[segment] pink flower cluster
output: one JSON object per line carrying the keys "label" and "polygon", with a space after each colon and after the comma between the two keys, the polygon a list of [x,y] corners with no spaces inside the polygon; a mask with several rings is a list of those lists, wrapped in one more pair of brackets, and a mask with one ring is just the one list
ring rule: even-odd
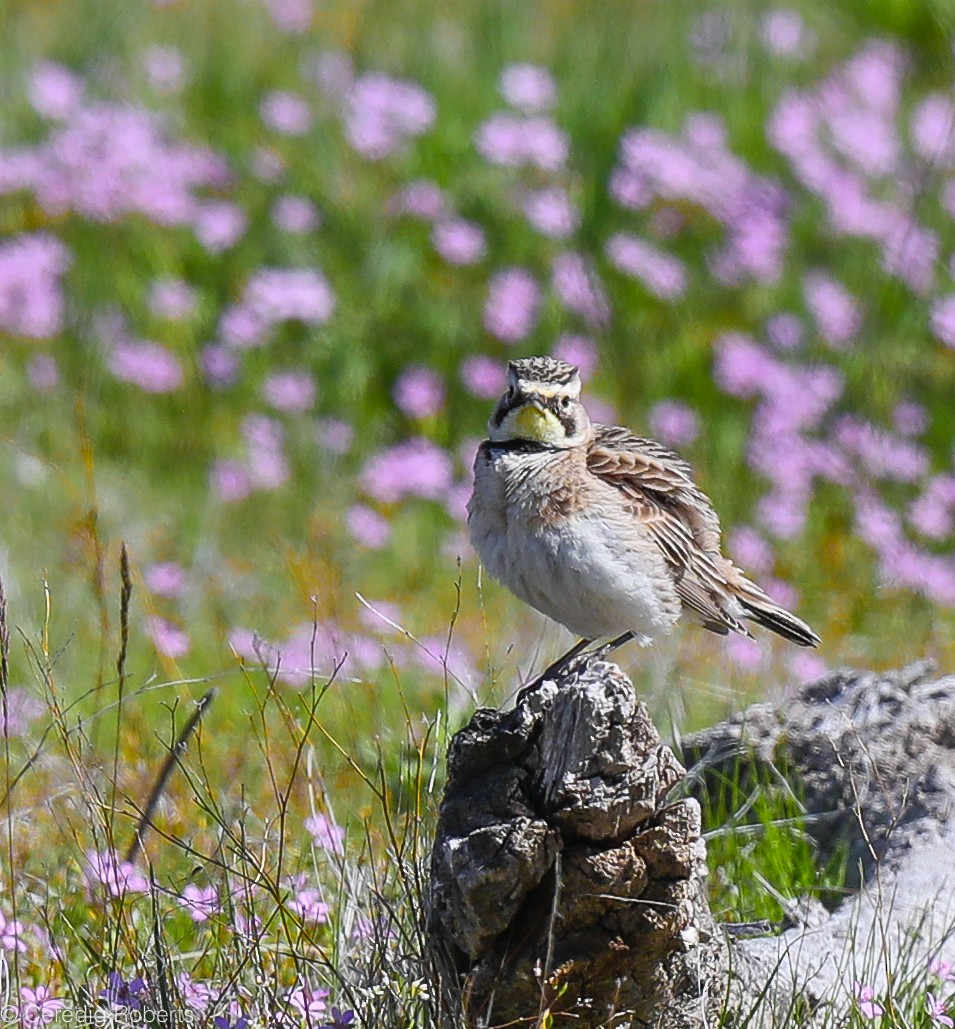
{"label": "pink flower cluster", "polygon": [[70,263],[70,256],[64,244],[57,237],[44,233],[20,235],[0,244],[0,332],[38,339],[56,336],[62,328],[65,308],[61,279]]}
{"label": "pink flower cluster", "polygon": [[320,326],[329,320],[335,310],[335,297],[324,275],[316,269],[302,268],[259,268],[247,281],[241,300],[225,309],[220,318],[219,330],[221,339],[231,347],[242,349],[261,346],[268,342],[272,329],[284,322],[297,320],[313,326]]}
{"label": "pink flower cluster", "polygon": [[433,98],[417,83],[377,73],[372,73],[357,78],[347,92],[344,107],[346,137],[358,153],[369,160],[380,160],[391,155],[413,139],[426,133],[433,125],[437,112]]}
{"label": "pink flower cluster", "polygon": [[[883,40],[870,42],[814,89],[788,91],[776,107],[767,129],[771,142],[786,157],[797,180],[826,205],[829,226],[840,234],[873,240],[881,248],[882,268],[920,294],[932,289],[939,250],[938,234],[920,224],[913,213],[912,189],[904,143],[897,129],[905,59],[898,45]],[[915,108],[912,121],[913,148],[922,159],[947,168],[955,152],[950,139],[952,104],[949,99],[931,95]]]}
{"label": "pink flower cluster", "polygon": [[158,113],[128,104],[97,102],[84,104],[78,100],[70,105],[68,121],[54,123],[46,139],[31,147],[0,151],[0,195],[16,191],[32,192],[47,215],[59,215],[72,210],[94,222],[113,222],[135,212],[161,225],[193,224],[203,208],[200,190],[225,186],[228,176],[226,162],[209,149],[171,140]]}
{"label": "pink flower cluster", "polygon": [[634,129],[622,136],[619,162],[612,175],[609,189],[619,204],[630,209],[644,209],[655,200],[673,203],[687,202],[698,205],[727,229],[723,245],[709,257],[714,274],[724,283],[735,284],[751,279],[774,284],[782,272],[788,237],[785,194],[777,184],[752,172],[743,160],[729,152],[724,125],[717,116],[700,114],[689,117],[678,137],[655,129]]}

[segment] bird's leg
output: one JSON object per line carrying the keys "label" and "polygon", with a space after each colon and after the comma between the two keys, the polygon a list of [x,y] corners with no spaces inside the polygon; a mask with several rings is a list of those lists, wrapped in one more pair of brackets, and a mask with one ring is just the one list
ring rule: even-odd
{"label": "bird's leg", "polygon": [[592,656],[602,659],[634,639],[636,635],[633,631],[627,631],[610,640],[609,642],[597,648],[593,651]]}
{"label": "bird's leg", "polygon": [[558,673],[567,667],[570,662],[584,651],[594,640],[586,638],[582,638],[563,655],[552,663],[538,676],[519,691],[516,702],[520,703],[525,696],[539,688],[545,680],[552,678]]}
{"label": "bird's leg", "polygon": [[[516,703],[520,704],[526,696],[540,687],[544,681],[552,678],[567,668],[573,660],[581,654],[593,643],[592,639],[582,638],[562,656],[552,663],[536,678],[520,690],[517,696]],[[604,659],[611,653],[635,638],[636,633],[627,631],[596,648],[587,655],[590,658]]]}

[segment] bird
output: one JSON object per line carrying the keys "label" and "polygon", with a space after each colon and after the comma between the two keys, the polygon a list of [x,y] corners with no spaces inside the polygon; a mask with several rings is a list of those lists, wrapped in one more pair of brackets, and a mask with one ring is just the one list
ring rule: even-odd
{"label": "bird", "polygon": [[655,440],[634,435],[627,427],[592,422],[581,399],[582,380],[577,366],[551,357],[532,357],[508,361],[506,387],[488,420],[488,438],[480,442],[474,462],[473,490],[467,508],[471,542],[486,571],[523,601],[581,638],[552,668],[583,651],[595,641],[606,640],[603,653],[633,639],[645,646],[671,633],[681,619],[688,619],[717,634],[737,633],[752,638],[749,624],[760,626],[801,647],[816,647],[821,640],[807,623],[775,602],[721,551],[722,527],[710,498],[696,485],[690,464]]}

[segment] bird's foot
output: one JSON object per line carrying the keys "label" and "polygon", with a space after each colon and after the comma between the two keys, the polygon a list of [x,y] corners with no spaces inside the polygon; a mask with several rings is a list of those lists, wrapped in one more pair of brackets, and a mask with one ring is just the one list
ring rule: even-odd
{"label": "bird's foot", "polygon": [[515,703],[519,704],[530,694],[537,690],[545,681],[554,679],[557,675],[566,670],[574,660],[580,656],[593,641],[586,638],[582,638],[562,656],[553,662],[539,675],[520,690]]}
{"label": "bird's foot", "polygon": [[529,694],[535,692],[546,680],[552,680],[575,664],[594,659],[603,660],[611,653],[635,638],[636,633],[628,631],[589,651],[587,649],[593,643],[592,639],[582,638],[563,655],[551,664],[538,676],[519,691],[515,703],[520,704]]}
{"label": "bird's foot", "polygon": [[604,660],[612,653],[621,647],[635,639],[637,634],[632,631],[627,631],[596,648],[587,655],[590,659]]}

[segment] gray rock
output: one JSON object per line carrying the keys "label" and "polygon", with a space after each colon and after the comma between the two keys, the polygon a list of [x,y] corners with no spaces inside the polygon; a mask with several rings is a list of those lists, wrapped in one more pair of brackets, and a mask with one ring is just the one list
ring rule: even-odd
{"label": "gray rock", "polygon": [[[754,1027],[789,1025],[796,1002],[803,1012],[819,1004],[849,1010],[853,978],[865,979],[881,990],[886,972],[937,955],[955,962],[955,676],[934,679],[927,663],[888,673],[841,671],[802,686],[779,708],[762,703],[681,742],[689,776],[656,731],[626,676],[612,663],[583,660],[523,698],[511,712],[478,711],[449,748],[448,777],[432,858],[428,925],[436,984],[453,996],[468,1026],[534,1025],[545,1011],[564,1014],[573,1025],[699,1029],[725,1019]],[[762,783],[770,773],[805,803],[806,825],[823,861],[839,847],[847,848],[858,888],[831,913],[812,897],[786,899],[784,924],[722,932],[710,914],[705,892],[706,856],[699,806],[726,774]]]}

